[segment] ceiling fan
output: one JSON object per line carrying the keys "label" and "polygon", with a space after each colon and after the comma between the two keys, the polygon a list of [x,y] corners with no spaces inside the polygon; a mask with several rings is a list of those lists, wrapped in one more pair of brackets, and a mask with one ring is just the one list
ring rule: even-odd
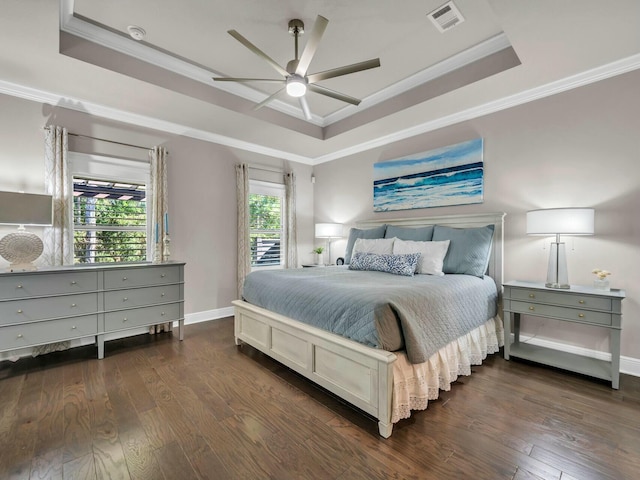
{"label": "ceiling fan", "polygon": [[311,113],[305,97],[307,90],[358,106],[361,101],[359,99],[340,93],[317,84],[320,81],[369,69],[379,67],[380,63],[379,58],[369,60],[312,74],[307,74],[308,69],[318,47],[328,23],[327,19],[318,15],[307,43],[300,57],[298,55],[298,39],[304,32],[304,23],[298,19],[291,20],[288,24],[288,32],[295,37],[295,58],[287,63],[286,69],[282,67],[257,47],[235,30],[229,30],[228,33],[254,53],[263,59],[285,78],[279,79],[214,77],[213,81],[221,81],[247,83],[252,82],[280,83],[284,86],[254,107],[255,111],[273,100],[284,91],[290,96],[299,98],[300,106],[307,120],[311,120]]}

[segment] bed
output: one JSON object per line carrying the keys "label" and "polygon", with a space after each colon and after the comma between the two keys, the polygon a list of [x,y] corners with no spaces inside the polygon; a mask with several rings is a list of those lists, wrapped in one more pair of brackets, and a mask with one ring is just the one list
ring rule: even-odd
{"label": "bed", "polygon": [[[469,229],[492,226],[493,235],[485,278],[462,278],[469,275],[446,275],[436,278],[424,275],[409,278],[427,284],[450,284],[455,281],[466,285],[491,283],[494,292],[495,310],[490,317],[465,328],[460,328],[441,345],[430,346],[432,350],[422,348],[421,342],[429,336],[409,331],[415,326],[411,323],[417,312],[425,311],[420,304],[412,305],[413,312],[405,316],[400,308],[396,321],[390,320],[384,330],[388,334],[373,336],[366,328],[362,338],[332,321],[320,328],[309,324],[294,302],[293,310],[284,310],[278,305],[268,303],[272,293],[268,288],[261,298],[251,291],[250,295],[259,306],[244,300],[234,300],[235,315],[234,330],[236,344],[247,343],[285,365],[377,419],[380,435],[387,438],[391,435],[394,423],[409,416],[412,410],[426,409],[429,400],[437,398],[440,390],[448,390],[459,375],[470,375],[470,365],[481,363],[487,354],[495,353],[502,344],[501,300],[503,232],[504,213],[491,213],[420,218],[379,220],[357,223],[358,229],[371,229],[384,225],[400,228],[419,228],[431,225],[459,229]],[[354,283],[353,272],[344,267],[329,267],[280,272],[294,284],[313,283],[317,277],[331,276],[331,284]],[[405,279],[385,273],[374,272],[361,277],[364,284],[377,275],[392,278],[394,284],[407,283]],[[298,304],[309,303],[305,291],[287,287]],[[341,306],[343,302],[326,299],[326,317],[332,316],[328,305]],[[389,317],[379,307],[375,309],[379,317]],[[442,304],[451,304],[455,313],[455,301],[448,300]],[[400,341],[393,329],[400,329]]]}

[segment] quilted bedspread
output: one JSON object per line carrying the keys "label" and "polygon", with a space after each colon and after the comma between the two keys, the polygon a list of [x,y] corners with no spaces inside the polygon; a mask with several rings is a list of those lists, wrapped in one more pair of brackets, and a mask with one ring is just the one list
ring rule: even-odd
{"label": "quilted bedspread", "polygon": [[370,346],[391,351],[405,349],[410,362],[420,364],[448,343],[474,329],[497,314],[497,292],[495,282],[489,277],[480,278],[467,275],[446,275],[442,276],[418,275],[407,277],[381,272],[353,271],[345,267],[326,267],[278,270],[255,271],[248,275],[244,283],[243,299],[250,303]]}

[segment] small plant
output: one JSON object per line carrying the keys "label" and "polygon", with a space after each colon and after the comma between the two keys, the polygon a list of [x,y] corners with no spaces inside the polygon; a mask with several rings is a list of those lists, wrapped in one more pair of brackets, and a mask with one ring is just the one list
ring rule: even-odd
{"label": "small plant", "polygon": [[597,269],[592,270],[593,275],[594,273],[598,278],[600,280],[604,280],[608,276],[612,273],[605,270]]}
{"label": "small plant", "polygon": [[312,252],[312,253],[321,254],[324,252],[324,247],[316,247]]}

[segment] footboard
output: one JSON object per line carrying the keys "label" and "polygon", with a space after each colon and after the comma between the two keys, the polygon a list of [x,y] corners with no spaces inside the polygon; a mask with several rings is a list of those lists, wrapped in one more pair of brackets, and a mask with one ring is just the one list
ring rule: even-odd
{"label": "footboard", "polygon": [[357,407],[378,419],[379,433],[387,439],[392,433],[391,407],[393,384],[393,362],[397,359],[394,354],[383,350],[371,348],[328,332],[293,320],[284,316],[239,300],[233,302],[235,309],[235,339],[237,344],[247,343]]}

